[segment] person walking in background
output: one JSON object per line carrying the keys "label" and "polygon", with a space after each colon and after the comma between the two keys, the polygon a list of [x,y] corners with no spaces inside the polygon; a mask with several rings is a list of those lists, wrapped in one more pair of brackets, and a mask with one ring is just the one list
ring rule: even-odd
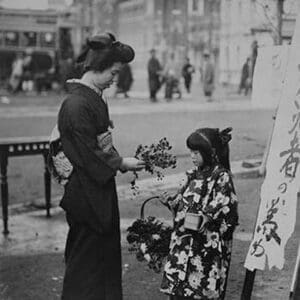
{"label": "person walking in background", "polygon": [[203,69],[203,74],[202,79],[204,95],[206,96],[208,102],[212,100],[212,95],[215,87],[214,84],[215,77],[214,70],[214,66],[210,59],[210,53],[206,51],[205,51],[203,55],[204,60]]}
{"label": "person walking in background", "polygon": [[23,65],[23,75],[22,86],[22,90],[26,92],[32,92],[34,89],[34,77],[36,69],[36,64],[33,58],[33,51],[31,48],[27,48],[29,49],[26,49],[25,54]]}
{"label": "person walking in background", "polygon": [[148,62],[147,68],[148,72],[148,79],[150,94],[150,99],[153,103],[157,101],[156,95],[159,89],[160,89],[161,83],[160,79],[162,67],[159,61],[156,57],[156,53],[155,49],[151,49],[150,52],[151,56]]}
{"label": "person walking in background", "polygon": [[22,84],[23,70],[24,60],[24,56],[22,52],[18,52],[12,64],[12,70],[11,75],[9,81],[9,89],[10,89],[12,93],[17,93],[21,88]]}
{"label": "person walking in background", "polygon": [[238,92],[239,94],[244,90],[245,97],[247,95],[249,90],[251,87],[252,78],[251,69],[251,59],[248,57],[246,61],[243,65],[241,74],[241,78]]}
{"label": "person walking in background", "polygon": [[181,68],[179,67],[179,63],[175,60],[175,56],[174,53],[171,53],[166,63],[163,71],[165,86],[165,98],[167,101],[171,101],[173,97],[173,94],[176,93],[178,94],[178,98],[181,98],[180,79],[180,72]]}
{"label": "person walking in background", "polygon": [[59,66],[60,82],[61,88],[65,91],[67,91],[67,80],[75,77],[73,75],[74,65],[73,58],[69,57],[65,59],[63,59],[61,60]]}
{"label": "person walking in background", "polygon": [[128,93],[132,85],[133,81],[132,69],[131,68],[129,64],[124,64],[121,69],[118,75],[117,86],[116,94],[121,93],[123,93],[125,98],[127,98],[129,97]]}
{"label": "person walking in background", "polygon": [[251,82],[253,81],[254,71],[256,63],[257,56],[258,54],[258,43],[255,39],[252,43],[251,48]]}
{"label": "person walking in background", "polygon": [[[108,106],[103,97],[103,90],[109,87],[115,80],[123,64],[132,61],[134,57],[134,51],[130,46],[117,41],[113,35],[109,33],[95,35],[88,40],[88,45],[78,57],[77,62],[82,64],[83,74],[81,78],[69,81],[69,91],[61,106],[58,116],[58,129],[61,143],[54,142],[49,144],[52,158],[62,150],[72,167],[70,172],[63,177],[65,184],[64,194],[60,204],[65,211],[69,229],[65,251],[65,261],[66,265],[62,295],[63,300],[122,300],[120,226],[118,202],[115,179],[117,171],[138,171],[144,168],[144,162],[132,157],[125,158],[121,157],[113,145],[111,132],[109,128],[112,124],[109,117]],[[55,149],[55,145],[62,149]]]}
{"label": "person walking in background", "polygon": [[195,166],[193,170],[187,172],[187,181],[177,194],[173,195],[166,192],[161,195],[161,202],[167,206],[174,214],[174,227],[171,237],[170,248],[165,265],[161,287],[161,291],[169,295],[171,300],[212,299],[224,300],[231,256],[233,233],[238,223],[237,199],[230,170],[229,154],[230,128],[220,131],[216,128],[201,128],[190,134],[186,141],[191,154],[191,158]]}
{"label": "person walking in background", "polygon": [[190,93],[191,89],[192,77],[192,75],[195,71],[195,69],[193,65],[191,65],[190,60],[188,57],[186,57],[185,62],[182,69],[182,75],[184,79],[184,82],[187,93]]}

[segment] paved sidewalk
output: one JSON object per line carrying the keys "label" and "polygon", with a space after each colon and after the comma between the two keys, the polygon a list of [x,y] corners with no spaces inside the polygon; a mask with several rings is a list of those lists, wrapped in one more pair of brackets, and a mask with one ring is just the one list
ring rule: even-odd
{"label": "paved sidewalk", "polygon": [[[252,104],[251,101],[245,100],[236,100],[205,102],[198,102],[191,99],[177,100],[169,102],[162,101],[157,103],[152,103],[139,100],[129,99],[125,99],[123,100],[113,100],[109,103],[110,113],[112,115],[144,114],[167,112],[192,112],[221,111],[241,111],[264,110],[272,110],[272,108],[266,108],[258,107]],[[36,117],[56,117],[58,113],[59,107],[57,106],[44,106],[40,107],[36,106],[31,106],[29,107],[2,107],[0,110],[0,117],[3,118]]]}
{"label": "paved sidewalk", "polygon": [[[202,111],[232,111],[255,110],[272,110],[273,108],[267,107],[255,106],[251,101],[251,97],[238,94],[230,88],[220,87],[217,89],[213,101],[207,102],[203,94],[201,87],[196,87],[191,94],[183,93],[182,99],[174,99],[169,102],[165,102],[163,89],[158,94],[158,102],[152,103],[149,99],[147,90],[134,90],[130,92],[130,98],[124,98],[120,96],[113,98],[109,96],[110,92],[106,93],[108,100],[111,115],[134,114],[143,114],[163,112],[179,112]],[[12,103],[18,102],[19,105],[14,104],[0,105],[0,118],[7,118],[32,117],[39,117],[43,116],[48,117],[57,116],[60,103],[64,96],[62,95],[50,94],[47,96],[33,96],[28,100],[26,95],[20,102],[21,96],[18,96],[14,101],[12,96],[7,96],[12,98]],[[38,104],[40,99],[43,105]]]}
{"label": "paved sidewalk", "polygon": [[[40,253],[62,252],[64,248],[67,231],[67,225],[61,216],[63,211],[58,205],[60,198],[52,199],[53,208],[51,209],[52,217],[49,219],[45,218],[45,210],[36,210],[22,213],[22,208],[14,206],[10,208],[9,226],[10,234],[6,237],[0,234],[0,246],[2,255],[21,255]],[[164,190],[177,188],[184,177],[184,173],[177,174],[166,176],[162,182],[152,178],[137,181],[140,189],[146,197],[153,191],[157,192],[158,194]],[[257,173],[260,164],[260,160],[248,160],[246,165],[243,161],[232,162],[232,170],[234,175],[243,175],[251,173]],[[119,200],[130,199],[132,193],[128,185],[118,186]],[[121,219],[122,243],[124,243],[126,230],[133,221],[133,219]],[[236,239],[244,241],[251,240],[251,232],[237,232],[235,236]],[[170,223],[170,220],[165,220]]]}

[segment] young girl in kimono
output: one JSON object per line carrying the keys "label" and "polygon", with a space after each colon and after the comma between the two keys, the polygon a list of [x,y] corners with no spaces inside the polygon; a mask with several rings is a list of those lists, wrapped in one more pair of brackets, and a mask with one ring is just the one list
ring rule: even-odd
{"label": "young girl in kimono", "polygon": [[195,166],[193,170],[187,172],[187,180],[180,192],[174,196],[164,193],[162,200],[172,211],[174,215],[174,229],[171,236],[170,249],[164,269],[161,291],[169,295],[171,300],[190,299],[224,299],[230,262],[233,233],[238,221],[237,200],[230,170],[229,159],[229,144],[231,127],[220,132],[219,129],[203,128],[195,131],[188,137],[186,142],[191,154],[192,161]]}

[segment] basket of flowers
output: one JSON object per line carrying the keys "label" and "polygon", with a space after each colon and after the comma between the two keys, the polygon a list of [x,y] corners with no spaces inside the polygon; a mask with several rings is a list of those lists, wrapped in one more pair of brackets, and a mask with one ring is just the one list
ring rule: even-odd
{"label": "basket of flowers", "polygon": [[[160,272],[162,268],[164,259],[165,259],[169,252],[169,245],[171,237],[172,227],[168,226],[153,216],[148,216],[146,219],[144,212],[146,204],[153,200],[161,198],[158,196],[153,196],[143,201],[140,212],[140,218],[134,221],[132,225],[127,230],[127,240],[130,245],[129,250],[135,253],[138,260],[147,262],[148,267],[156,272]],[[135,157],[144,161],[145,163],[145,171],[150,173],[152,176],[156,176],[157,180],[163,180],[164,175],[163,175],[162,170],[169,168],[176,168],[176,157],[170,151],[172,147],[166,137],[164,137],[157,142],[150,145],[139,145],[136,150]],[[134,191],[134,195],[138,193],[138,186],[135,184],[139,174],[134,173],[134,178],[131,183],[131,189]]]}
{"label": "basket of flowers", "polygon": [[152,196],[154,197],[147,198],[142,204],[140,212],[140,218],[134,221],[132,225],[127,229],[127,240],[130,245],[129,251],[134,252],[138,261],[143,261],[147,262],[148,267],[157,273],[159,273],[163,267],[163,263],[169,252],[169,247],[171,236],[172,231],[172,227],[165,224],[163,222],[152,216],[145,217],[144,213],[145,205],[149,202],[156,199],[161,198],[158,196]]}

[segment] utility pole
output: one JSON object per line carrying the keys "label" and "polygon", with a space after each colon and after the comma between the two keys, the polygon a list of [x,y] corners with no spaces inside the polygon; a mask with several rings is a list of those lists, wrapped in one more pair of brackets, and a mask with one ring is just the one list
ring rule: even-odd
{"label": "utility pole", "polygon": [[282,30],[283,12],[283,6],[284,0],[277,0],[277,34],[276,43],[277,45],[281,45],[282,43]]}
{"label": "utility pole", "polygon": [[209,10],[208,15],[208,46],[210,53],[212,50],[212,45],[213,27],[214,25],[213,20],[214,16],[213,12],[214,4],[214,0],[208,0],[209,5],[208,6]]}

